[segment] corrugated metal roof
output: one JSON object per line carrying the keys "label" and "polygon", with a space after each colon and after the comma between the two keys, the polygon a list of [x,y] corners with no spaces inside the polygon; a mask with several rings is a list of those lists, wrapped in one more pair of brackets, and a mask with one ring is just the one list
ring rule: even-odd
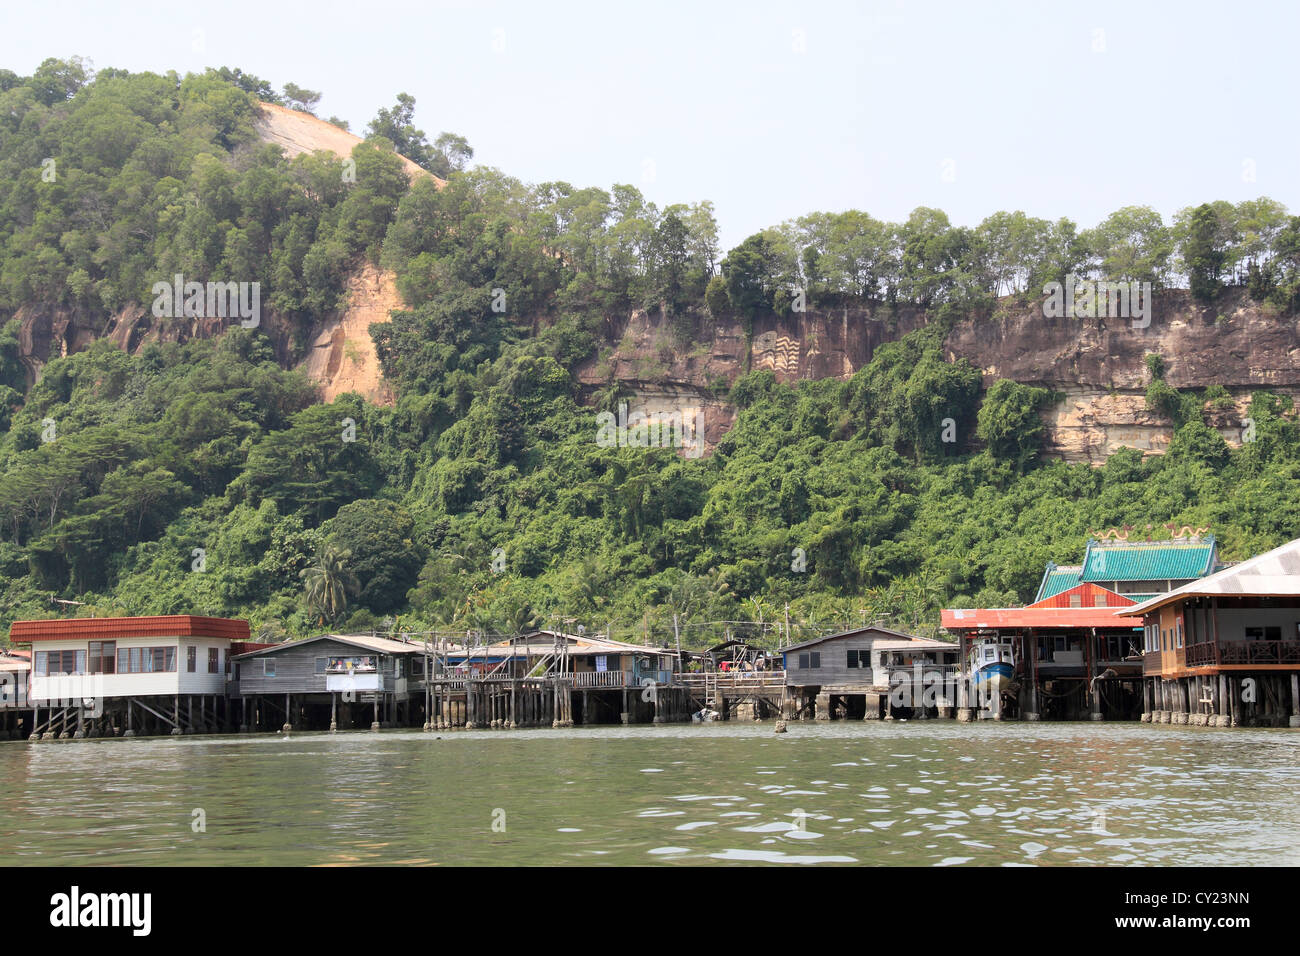
{"label": "corrugated metal roof", "polygon": [[1216,548],[1213,534],[1197,541],[1126,542],[1119,544],[1102,543],[1090,538],[1085,554],[1080,580],[1086,582],[1125,581],[1156,581],[1198,578],[1214,571]]}
{"label": "corrugated metal roof", "polygon": [[1116,617],[1116,609],[1112,607],[1059,608],[1055,607],[1026,607],[993,609],[946,609],[941,612],[941,625],[949,631],[1014,628],[1082,628],[1091,627],[1111,629],[1131,630],[1136,625]]}
{"label": "corrugated metal roof", "polygon": [[324,640],[331,640],[383,653],[396,654],[421,654],[425,652],[425,645],[416,643],[407,643],[366,635],[354,635],[324,634],[298,641],[290,641],[237,655],[232,655],[232,659],[269,655],[282,651],[312,644]]}
{"label": "corrugated metal roof", "polygon": [[137,617],[50,619],[12,622],[9,641],[16,643],[51,640],[111,640],[119,638],[196,636],[237,641],[250,639],[249,626],[246,620],[219,618],[191,615],[162,615]]}
{"label": "corrugated metal roof", "polygon": [[823,636],[785,647],[779,649],[778,653],[786,653],[847,636],[858,635],[871,631],[890,636],[895,639],[906,641],[929,641],[927,639],[877,626],[866,626]]}
{"label": "corrugated metal roof", "polygon": [[1035,603],[1044,600],[1062,592],[1080,583],[1080,573],[1083,566],[1059,566],[1049,562],[1035,599]]}
{"label": "corrugated metal roof", "polygon": [[1127,616],[1138,615],[1186,597],[1235,597],[1300,597],[1300,539],[1296,539],[1273,550],[1189,583],[1119,612]]}
{"label": "corrugated metal roof", "polygon": [[[1103,606],[1113,607],[1128,606],[1136,602],[1136,598],[1120,594],[1093,583],[1082,583],[1031,604],[1029,607],[1048,607],[1059,608],[1080,607],[1097,607],[1099,597]],[[1072,605],[1072,601],[1077,595],[1078,601]]]}
{"label": "corrugated metal roof", "polygon": [[[508,639],[495,642],[487,646],[486,653],[499,659],[509,655],[512,648],[518,655],[543,656],[553,652],[556,637],[564,638],[568,645],[567,652],[571,655],[645,654],[662,655],[676,655],[677,651],[671,648],[635,644],[599,637],[578,636],[553,632],[533,632],[512,641]],[[461,648],[449,653],[448,657],[482,658],[485,652],[483,646],[475,648]]]}

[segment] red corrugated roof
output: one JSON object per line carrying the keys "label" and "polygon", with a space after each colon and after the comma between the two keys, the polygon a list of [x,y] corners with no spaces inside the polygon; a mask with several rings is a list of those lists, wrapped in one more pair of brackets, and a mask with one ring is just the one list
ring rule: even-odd
{"label": "red corrugated roof", "polygon": [[10,626],[10,642],[26,644],[36,641],[67,640],[109,640],[134,637],[169,637],[174,636],[205,637],[235,641],[248,641],[250,634],[249,623],[243,620],[184,615],[168,615],[116,618],[88,618],[17,621]]}
{"label": "red corrugated roof", "polygon": [[950,630],[1030,628],[1098,628],[1132,630],[1134,626],[1132,619],[1118,618],[1115,607],[1082,607],[1078,608],[1038,607],[991,609],[945,609],[941,611],[941,622],[943,627]]}
{"label": "red corrugated roof", "polygon": [[1027,606],[1031,608],[1069,608],[1072,595],[1079,595],[1082,607],[1096,607],[1096,597],[1101,596],[1104,602],[1104,606],[1116,608],[1130,606],[1136,603],[1133,599],[1092,583],[1081,583]]}

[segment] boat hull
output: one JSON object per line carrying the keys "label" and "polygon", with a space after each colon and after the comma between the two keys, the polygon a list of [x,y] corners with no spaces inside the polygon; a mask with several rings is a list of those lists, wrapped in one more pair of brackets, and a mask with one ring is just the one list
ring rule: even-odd
{"label": "boat hull", "polygon": [[988,693],[1000,693],[1008,688],[1012,681],[1014,671],[1012,663],[1001,661],[988,663],[979,669],[974,676],[975,687]]}

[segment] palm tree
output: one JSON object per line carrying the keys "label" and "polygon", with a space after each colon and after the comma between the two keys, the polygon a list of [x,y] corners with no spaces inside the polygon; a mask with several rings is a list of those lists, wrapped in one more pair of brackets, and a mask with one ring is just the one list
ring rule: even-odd
{"label": "palm tree", "polygon": [[347,609],[349,597],[357,597],[360,592],[360,585],[356,575],[345,566],[352,552],[329,546],[318,553],[316,563],[303,570],[300,575],[304,583],[306,600],[310,608],[318,614],[318,623],[338,620]]}
{"label": "palm tree", "polygon": [[506,615],[503,622],[508,633],[515,636],[522,635],[538,627],[539,621],[538,617],[527,604],[518,606]]}

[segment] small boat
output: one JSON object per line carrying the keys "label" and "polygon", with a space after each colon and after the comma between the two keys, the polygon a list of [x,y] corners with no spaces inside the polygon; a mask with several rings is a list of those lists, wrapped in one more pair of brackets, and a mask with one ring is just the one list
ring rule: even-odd
{"label": "small boat", "polygon": [[692,722],[699,723],[710,721],[716,721],[721,719],[721,713],[706,707],[692,714]]}
{"label": "small boat", "polygon": [[987,694],[1000,693],[1009,690],[1013,681],[1015,662],[1012,641],[991,639],[978,642],[972,645],[971,654],[971,669],[975,688]]}

